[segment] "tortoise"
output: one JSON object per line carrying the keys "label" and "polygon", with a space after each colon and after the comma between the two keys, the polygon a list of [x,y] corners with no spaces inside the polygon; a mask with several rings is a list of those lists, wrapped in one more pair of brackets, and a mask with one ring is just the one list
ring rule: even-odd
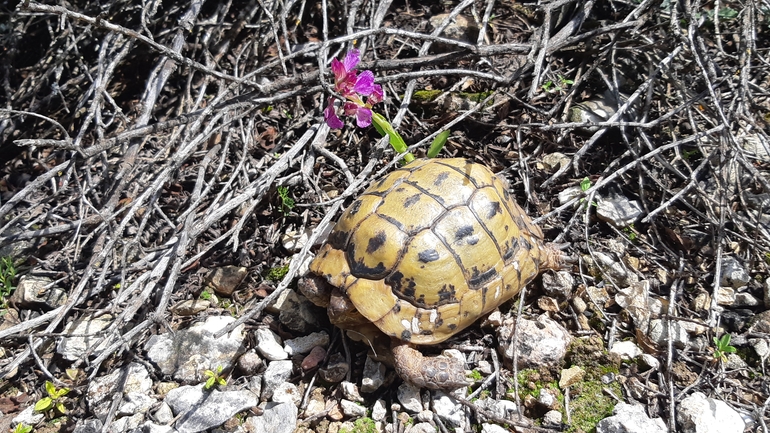
{"label": "tortoise", "polygon": [[361,334],[370,342],[384,334],[391,340],[392,360],[400,377],[419,387],[434,389],[453,389],[467,385],[463,361],[442,356],[424,356],[414,347],[442,343],[514,296],[543,269],[562,269],[567,259],[555,245],[545,243],[541,229],[533,223],[511,197],[504,182],[485,166],[460,158],[416,160],[376,181],[346,209],[309,266],[309,272],[299,283],[300,289],[313,303],[326,308],[332,324]]}

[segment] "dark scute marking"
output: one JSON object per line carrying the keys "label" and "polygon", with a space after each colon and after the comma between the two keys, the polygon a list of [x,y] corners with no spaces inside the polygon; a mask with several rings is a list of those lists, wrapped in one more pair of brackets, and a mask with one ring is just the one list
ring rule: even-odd
{"label": "dark scute marking", "polygon": [[519,240],[519,242],[522,248],[526,249],[528,251],[532,249],[533,248],[531,243],[525,238],[524,237],[520,237]]}
{"label": "dark scute marking", "polygon": [[446,326],[452,331],[454,331],[457,327],[457,325],[453,323]]}
{"label": "dark scute marking", "polygon": [[411,341],[411,332],[407,330],[403,330],[401,334],[400,339],[407,342]]}
{"label": "dark scute marking", "polygon": [[378,231],[374,237],[370,238],[366,250],[366,254],[371,254],[378,250],[378,249],[384,245],[387,240],[387,234],[383,231]]}
{"label": "dark scute marking", "polygon": [[400,302],[397,302],[393,308],[392,307],[392,312],[397,315],[398,314],[399,314],[401,310],[401,306]]}
{"label": "dark scute marking", "polygon": [[[487,213],[486,217],[488,220],[493,218],[496,214],[501,214],[502,210],[501,206],[499,202],[495,201],[490,203],[490,207]],[[507,226],[506,229],[507,231]]]}
{"label": "dark scute marking", "polygon": [[348,210],[349,214],[351,215],[355,215],[360,209],[362,204],[362,200],[358,199],[353,202]]}
{"label": "dark scute marking", "polygon": [[440,328],[442,326],[444,321],[443,320],[441,317],[440,312],[434,323],[434,325],[436,328]]}
{"label": "dark scute marking", "polygon": [[483,272],[479,272],[479,271],[475,266],[472,270],[472,275],[469,281],[469,286],[478,288],[477,287],[481,286],[498,275],[497,271],[494,267],[487,270]]}
{"label": "dark scute marking", "polygon": [[404,202],[404,207],[407,208],[420,201],[421,195],[422,194],[417,193],[407,198]]}
{"label": "dark scute marking", "polygon": [[395,271],[385,279],[385,283],[389,285],[394,292],[404,298],[409,300],[413,300],[416,290],[416,285],[413,278],[405,278],[401,272]]}
{"label": "dark scute marking", "polygon": [[349,232],[345,231],[333,231],[329,236],[327,241],[333,248],[338,249],[344,249],[349,237]]}
{"label": "dark scute marking", "polygon": [[442,305],[446,303],[453,303],[457,302],[456,296],[456,291],[454,285],[444,285],[438,292],[439,300],[439,304]]}
{"label": "dark scute marking", "polygon": [[441,172],[436,178],[433,183],[434,183],[435,186],[438,186],[445,180],[449,177],[449,173],[447,172]]}
{"label": "dark scute marking", "polygon": [[422,335],[432,335],[433,333],[433,331],[429,330],[421,330],[420,333]]}
{"label": "dark scute marking", "polygon": [[513,249],[507,241],[504,247],[504,252],[502,257],[505,262],[509,261],[514,255],[515,251],[514,247]]}
{"label": "dark scute marking", "polygon": [[472,235],[474,231],[474,227],[469,225],[468,226],[464,226],[459,228],[455,234],[455,240],[458,241],[462,240],[462,239]]}
{"label": "dark scute marking", "polygon": [[418,258],[420,262],[427,263],[438,260],[439,256],[438,252],[434,249],[427,249],[429,250],[425,250],[418,253]]}
{"label": "dark scute marking", "polygon": [[346,256],[348,263],[350,266],[350,273],[358,278],[377,279],[383,278],[386,272],[386,268],[382,262],[378,263],[375,267],[369,267],[361,260],[356,260],[355,251],[355,244],[351,242],[346,249]]}
{"label": "dark scute marking", "polygon": [[476,245],[479,241],[479,237],[477,236],[473,236],[466,239],[467,244],[472,245]]}

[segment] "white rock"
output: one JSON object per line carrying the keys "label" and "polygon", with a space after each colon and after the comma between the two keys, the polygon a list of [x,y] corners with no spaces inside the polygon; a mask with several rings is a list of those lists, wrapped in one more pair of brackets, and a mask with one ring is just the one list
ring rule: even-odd
{"label": "white rock", "polygon": [[436,391],[433,397],[432,407],[434,411],[447,425],[447,427],[458,428],[465,430],[467,426],[467,417],[465,408],[453,398],[441,391]]}
{"label": "white rock", "polygon": [[290,378],[293,367],[292,361],[287,360],[271,361],[263,374],[262,399],[269,400],[272,396],[275,389]]}
{"label": "white rock", "polygon": [[356,402],[360,403],[364,403],[364,400],[359,393],[357,386],[353,383],[344,380],[341,384],[342,392],[346,399]]}
{"label": "white rock", "polygon": [[31,426],[35,425],[43,420],[45,416],[43,413],[38,413],[34,411],[34,405],[28,407],[21,412],[12,419],[11,424],[16,425],[22,423]]}
{"label": "white rock", "polygon": [[74,361],[78,359],[89,350],[93,350],[92,354],[97,355],[107,346],[109,339],[104,338],[105,334],[101,332],[113,323],[113,315],[106,314],[95,318],[91,316],[84,316],[72,322],[67,323],[64,330],[64,334],[73,336],[60,337],[57,347],[57,352],[70,361]]}
{"label": "white rock", "polygon": [[385,366],[381,363],[372,359],[368,355],[365,362],[362,381],[361,392],[366,393],[372,393],[381,387],[384,383],[386,370]]}
{"label": "white rock", "polygon": [[150,421],[146,421],[141,427],[141,431],[144,433],[173,433],[174,431],[173,427],[168,425],[159,425]]}
{"label": "white rock", "polygon": [[[114,371],[108,375],[96,378],[89,383],[88,389],[86,395],[86,400],[91,410],[99,419],[103,421],[109,412],[113,399],[131,395],[148,395],[152,387],[153,383],[146,368],[142,364],[136,363],[131,363],[126,367]],[[118,390],[124,375],[126,375],[125,384],[122,388],[123,394],[119,393]]]}
{"label": "white rock", "polygon": [[634,223],[640,219],[644,212],[640,202],[636,200],[630,200],[624,197],[618,196],[614,197],[597,197],[597,206],[596,213],[598,218],[615,226],[622,229]]}
{"label": "white rock", "polygon": [[421,422],[423,423],[418,423],[414,424],[406,429],[404,433],[436,433],[436,428],[432,424],[425,422]]}
{"label": "white rock", "polygon": [[257,349],[262,355],[265,358],[272,361],[283,360],[287,359],[289,355],[284,349],[280,337],[270,330],[266,328],[260,328],[256,330],[257,344]]}
{"label": "white rock", "polygon": [[719,287],[717,293],[717,304],[720,305],[731,306],[735,304],[736,300],[736,293],[734,289],[729,287]]}
{"label": "white rock", "polygon": [[273,392],[272,397],[272,401],[278,403],[291,403],[297,405],[301,402],[302,396],[297,387],[297,386],[292,383],[288,382],[284,382],[277,387]]}
{"label": "white rock", "polygon": [[543,417],[543,421],[546,426],[550,425],[555,426],[561,425],[562,421],[562,413],[557,410],[549,410]]}
{"label": "white rock", "polygon": [[158,366],[163,374],[172,375],[177,381],[190,384],[203,381],[205,369],[215,371],[220,367],[225,371],[231,370],[238,357],[247,350],[244,342],[246,337],[244,325],[239,325],[233,331],[215,339],[213,334],[223,329],[237,319],[230,316],[210,316],[203,321],[197,322],[187,329],[151,336],[145,345],[148,358]]}
{"label": "white rock", "polygon": [[735,289],[746,286],[750,280],[750,276],[743,265],[734,257],[729,256],[722,259],[722,270],[720,282],[720,286],[727,286]]}
{"label": "white rock", "polygon": [[145,413],[158,401],[155,399],[145,394],[135,393],[128,393],[124,395],[123,400],[119,406],[117,412],[117,416],[129,416],[138,413]]}
{"label": "white rock", "polygon": [[398,388],[397,397],[404,409],[412,413],[418,413],[423,409],[420,396],[420,389],[407,382],[403,382]]}
{"label": "white rock", "polygon": [[165,400],[177,416],[181,415],[174,426],[178,433],[196,433],[219,426],[240,412],[254,407],[259,403],[256,395],[250,391],[245,390],[229,391],[220,391],[216,389],[205,391],[202,384],[197,386],[183,386],[169,391]]}
{"label": "white rock", "polygon": [[306,336],[287,340],[284,343],[283,349],[288,355],[303,354],[308,354],[315,346],[327,347],[329,343],[329,335],[324,331],[312,333]]}
{"label": "white rock", "polygon": [[385,421],[387,414],[387,409],[384,400],[378,399],[375,403],[373,407],[371,416],[373,420],[378,421]]}
{"label": "white rock", "polygon": [[724,402],[716,399],[708,398],[703,394],[699,392],[695,392],[682,400],[679,404],[677,412],[677,422],[682,433],[740,433],[744,432],[745,424],[740,414]]}
{"label": "white rock", "polygon": [[620,402],[613,410],[614,415],[599,421],[596,427],[596,433],[665,433],[668,431],[666,426],[661,418],[656,418],[652,419],[647,415],[643,406],[639,405],[632,405]]}
{"label": "white rock", "polygon": [[522,318],[518,322],[520,326],[518,334],[518,347],[513,346],[513,333],[516,319],[508,319],[498,330],[498,336],[505,358],[510,362],[513,358],[514,351],[518,350],[519,354],[518,359],[520,368],[526,368],[532,366],[555,365],[560,364],[566,354],[567,348],[572,340],[570,333],[563,326],[551,319],[546,315],[541,315],[534,321]]}
{"label": "white rock", "polygon": [[509,431],[508,430],[498,425],[494,424],[487,423],[483,423],[482,426],[482,433],[506,433]]}
{"label": "white rock", "polygon": [[640,357],[640,361],[645,365],[646,365],[651,369],[656,371],[659,370],[660,366],[660,362],[657,358],[652,355],[648,354],[642,354]]}
{"label": "white rock", "polygon": [[167,403],[163,402],[162,401],[154,415],[156,421],[162,424],[168,424],[172,422],[174,417],[173,413],[171,409]]}
{"label": "white rock", "polygon": [[356,418],[362,417],[366,416],[366,407],[359,404],[346,399],[340,399],[340,405],[344,414],[349,417]]}
{"label": "white rock", "polygon": [[249,417],[246,422],[246,430],[251,433],[292,433],[297,427],[298,408],[293,404],[289,403],[267,403],[262,415]]}
{"label": "white rock", "polygon": [[[650,321],[648,335],[651,340],[662,347],[666,347],[669,337],[667,322],[661,319],[655,319]],[[682,327],[678,321],[673,320],[669,322],[673,339],[673,345],[678,348],[684,348],[688,341],[689,337],[684,327]]]}
{"label": "white rock", "polygon": [[108,433],[121,433],[131,431],[140,427],[145,421],[145,417],[143,413],[140,413],[130,416],[123,417],[115,419],[108,427],[107,430]]}
{"label": "white rock", "polygon": [[742,292],[736,294],[735,297],[734,306],[739,307],[754,307],[759,306],[761,302],[756,298],[749,293]]}
{"label": "white rock", "polygon": [[632,341],[619,341],[615,342],[610,350],[611,353],[615,353],[621,356],[622,360],[630,360],[635,358],[639,356],[643,353],[641,349]]}

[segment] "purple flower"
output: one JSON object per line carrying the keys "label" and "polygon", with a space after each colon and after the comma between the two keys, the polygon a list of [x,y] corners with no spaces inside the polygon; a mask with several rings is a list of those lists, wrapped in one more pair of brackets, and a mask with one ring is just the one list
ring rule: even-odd
{"label": "purple flower", "polygon": [[[347,99],[343,107],[343,114],[347,116],[355,116],[357,125],[362,128],[370,126],[373,118],[371,108],[374,104],[381,102],[384,96],[382,87],[374,82],[374,75],[372,71],[366,70],[358,74],[356,67],[360,60],[360,52],[355,49],[349,51],[342,62],[332,58],[331,69],[335,78],[335,90]],[[334,106],[334,97],[329,97],[324,114],[325,120],[329,127],[335,129],[341,128],[344,123],[337,115]],[[367,97],[367,102],[363,101],[362,97]]]}

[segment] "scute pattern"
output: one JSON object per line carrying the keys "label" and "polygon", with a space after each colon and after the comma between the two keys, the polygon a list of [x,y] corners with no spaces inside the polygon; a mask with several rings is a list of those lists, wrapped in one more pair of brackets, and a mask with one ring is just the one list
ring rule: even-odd
{"label": "scute pattern", "polygon": [[387,335],[417,344],[433,344],[441,342],[473,323],[476,319],[517,294],[521,288],[538,274],[544,248],[542,233],[511,198],[502,182],[485,166],[462,159],[417,160],[375,182],[345,211],[311,266],[311,272],[324,277],[347,296],[359,312]]}

